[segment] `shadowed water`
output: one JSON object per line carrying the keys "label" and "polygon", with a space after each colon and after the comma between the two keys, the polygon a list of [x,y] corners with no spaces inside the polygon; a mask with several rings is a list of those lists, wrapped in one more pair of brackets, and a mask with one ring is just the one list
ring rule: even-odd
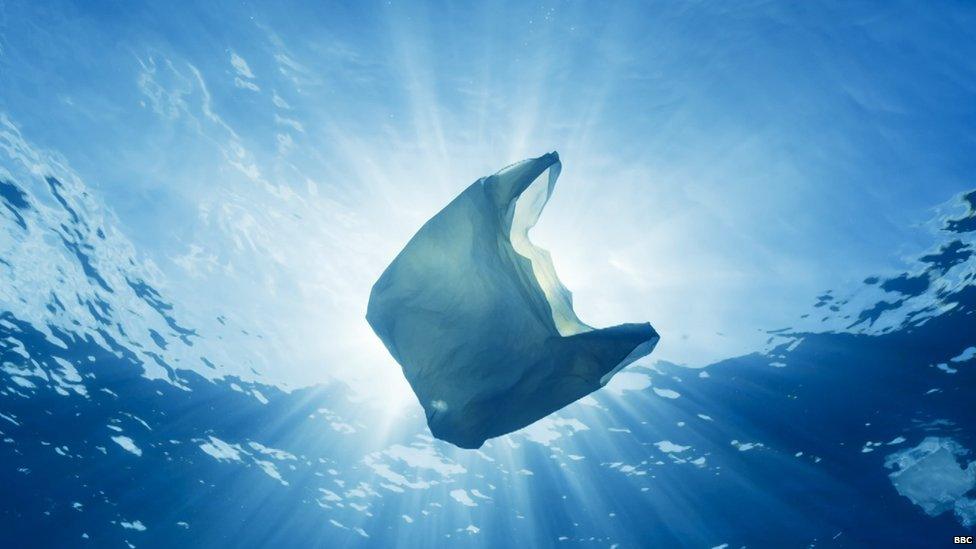
{"label": "shadowed water", "polygon": [[[856,293],[868,307],[852,307],[855,299],[828,291],[811,308],[826,331],[773,330],[767,349],[693,370],[664,362],[623,372],[639,385],[571,407],[525,431],[488,443],[481,452],[459,450],[429,437],[419,408],[385,423],[375,406],[354,402],[341,384],[291,391],[230,377],[208,380],[149,351],[139,353],[102,330],[102,341],[58,326],[35,326],[6,311],[0,319],[0,428],[1,536],[14,545],[78,545],[84,538],[102,546],[125,542],[140,546],[252,546],[419,545],[441,536],[454,545],[550,544],[560,540],[625,545],[927,545],[964,530],[965,517],[949,510],[933,517],[895,489],[886,459],[931,437],[950,439],[963,450],[976,448],[971,388],[976,387],[976,289],[970,244],[974,194],[962,198],[970,213],[944,219],[943,242],[917,260],[918,271],[868,279]],[[20,214],[32,208],[15,181],[4,181],[4,201],[11,230],[25,230]],[[165,297],[146,282],[127,283],[162,316],[173,312]],[[60,241],[95,285],[113,291],[85,260],[85,246]],[[147,354],[168,373],[168,379],[147,379],[143,374]],[[195,333],[165,315],[173,338],[193,338]],[[63,231],[70,235],[87,223],[78,216]],[[110,305],[95,304],[110,324]],[[161,354],[167,338],[157,334]]]}

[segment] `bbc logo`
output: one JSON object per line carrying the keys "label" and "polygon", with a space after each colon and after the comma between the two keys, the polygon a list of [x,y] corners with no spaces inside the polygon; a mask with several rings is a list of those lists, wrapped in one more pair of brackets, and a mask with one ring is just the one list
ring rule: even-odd
{"label": "bbc logo", "polygon": [[974,544],[974,536],[954,536],[954,544]]}

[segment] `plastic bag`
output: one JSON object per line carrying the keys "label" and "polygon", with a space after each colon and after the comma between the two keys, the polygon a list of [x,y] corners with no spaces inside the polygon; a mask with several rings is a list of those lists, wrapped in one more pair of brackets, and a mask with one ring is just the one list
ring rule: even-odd
{"label": "plastic bag", "polygon": [[414,236],[375,283],[370,296],[366,319],[402,369],[425,411],[432,435],[463,448],[479,448],[487,439],[515,431],[597,390],[624,366],[650,353],[660,338],[649,324],[626,324],[597,330],[579,321],[573,310],[571,293],[558,281],[548,252],[533,245],[527,238],[552,192],[562,165],[556,152],[526,160],[476,181],[430,220]]}

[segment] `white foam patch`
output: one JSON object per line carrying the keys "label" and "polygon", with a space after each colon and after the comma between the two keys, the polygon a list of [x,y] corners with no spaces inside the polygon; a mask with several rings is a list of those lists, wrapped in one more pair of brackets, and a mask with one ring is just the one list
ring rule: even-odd
{"label": "white foam patch", "polygon": [[676,391],[668,389],[654,388],[653,391],[659,396],[663,398],[672,399],[678,399],[681,395]]}
{"label": "white foam patch", "polygon": [[270,477],[278,481],[283,485],[287,486],[288,482],[284,480],[277,468],[273,463],[269,461],[259,460],[255,460],[255,463]]}
{"label": "white foam patch", "polygon": [[471,498],[465,490],[461,489],[455,489],[450,492],[450,497],[459,503],[465,506],[470,507],[476,507],[477,503]]}
{"label": "white foam patch", "polygon": [[254,441],[251,441],[247,443],[251,448],[261,453],[272,457],[277,460],[296,460],[297,458],[292,454],[286,451],[266,446]]}
{"label": "white foam patch", "polygon": [[226,460],[231,461],[241,461],[240,452],[240,448],[229,444],[218,438],[210,436],[209,441],[204,443],[199,446],[201,450],[218,460],[222,461]]}
{"label": "white foam patch", "polygon": [[334,492],[328,489],[320,488],[319,491],[323,494],[320,500],[330,502],[337,502],[342,501],[343,498]]}
{"label": "white foam patch", "polygon": [[110,438],[117,444],[125,450],[137,456],[142,456],[142,450],[136,445],[132,439],[128,437],[123,435],[113,436]]}
{"label": "white foam patch", "polygon": [[603,389],[613,394],[619,396],[628,391],[641,391],[650,387],[652,383],[650,376],[644,373],[635,371],[621,371],[613,376]]}
{"label": "white foam patch", "polygon": [[756,442],[741,442],[737,440],[732,440],[730,444],[741,452],[748,451],[757,448],[762,448],[764,444]]}
{"label": "white foam patch", "polygon": [[146,531],[147,529],[145,525],[139,520],[129,522],[125,521],[121,521],[120,524],[124,529],[128,529],[138,531]]}
{"label": "white foam patch", "polygon": [[552,416],[548,416],[520,430],[516,434],[523,436],[528,440],[544,445],[548,445],[565,434],[571,435],[577,432],[589,430],[587,426],[577,419],[566,419]]}
{"label": "white foam patch", "polygon": [[952,362],[965,362],[971,360],[976,357],[976,347],[969,347],[966,349],[957,356],[949,360]]}
{"label": "white foam patch", "polygon": [[691,448],[690,446],[686,446],[674,443],[668,440],[663,440],[654,444],[660,451],[667,453],[680,453],[685,451]]}
{"label": "white foam patch", "polygon": [[467,472],[464,467],[438,454],[432,446],[417,447],[413,446],[409,447],[400,445],[393,445],[385,453],[389,456],[404,462],[411,467],[422,469],[429,469],[437,472],[444,476],[450,476]]}
{"label": "white foam patch", "polygon": [[388,482],[382,486],[396,493],[404,488],[415,489],[427,489],[437,483],[438,479],[429,479],[423,477],[432,473],[443,479],[468,472],[464,467],[439,454],[435,448],[427,441],[415,443],[411,446],[393,445],[382,451],[369,454],[363,458],[363,462],[372,469],[373,473]]}
{"label": "white foam patch", "polygon": [[970,452],[949,437],[928,437],[916,446],[889,455],[885,461],[885,467],[894,471],[888,475],[897,492],[919,506],[927,515],[936,516],[951,510],[963,526],[969,528],[976,524],[976,499],[965,497],[976,485],[976,460],[964,465],[959,460]]}
{"label": "white foam patch", "polygon": [[245,78],[250,79],[256,78],[254,75],[245,59],[240,56],[235,52],[231,51],[231,63],[238,75]]}

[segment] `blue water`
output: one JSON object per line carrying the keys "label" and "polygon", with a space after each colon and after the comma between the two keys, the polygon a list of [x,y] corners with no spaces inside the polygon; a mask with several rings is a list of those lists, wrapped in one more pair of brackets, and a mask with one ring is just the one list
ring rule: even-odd
{"label": "blue water", "polygon": [[[652,547],[939,546],[976,528],[976,257],[976,163],[971,146],[976,104],[972,7],[956,3],[812,6],[765,3],[678,6],[557,4],[462,7],[450,4],[156,6],[10,2],[0,6],[0,545],[14,547],[389,547]],[[555,149],[564,158],[563,176],[532,239],[548,249],[582,319],[595,327],[648,319],[663,336],[653,355],[625,368],[607,387],[521,431],[492,440],[475,452],[431,438],[422,409],[364,318],[369,288],[414,231],[474,179],[508,163]]]}

